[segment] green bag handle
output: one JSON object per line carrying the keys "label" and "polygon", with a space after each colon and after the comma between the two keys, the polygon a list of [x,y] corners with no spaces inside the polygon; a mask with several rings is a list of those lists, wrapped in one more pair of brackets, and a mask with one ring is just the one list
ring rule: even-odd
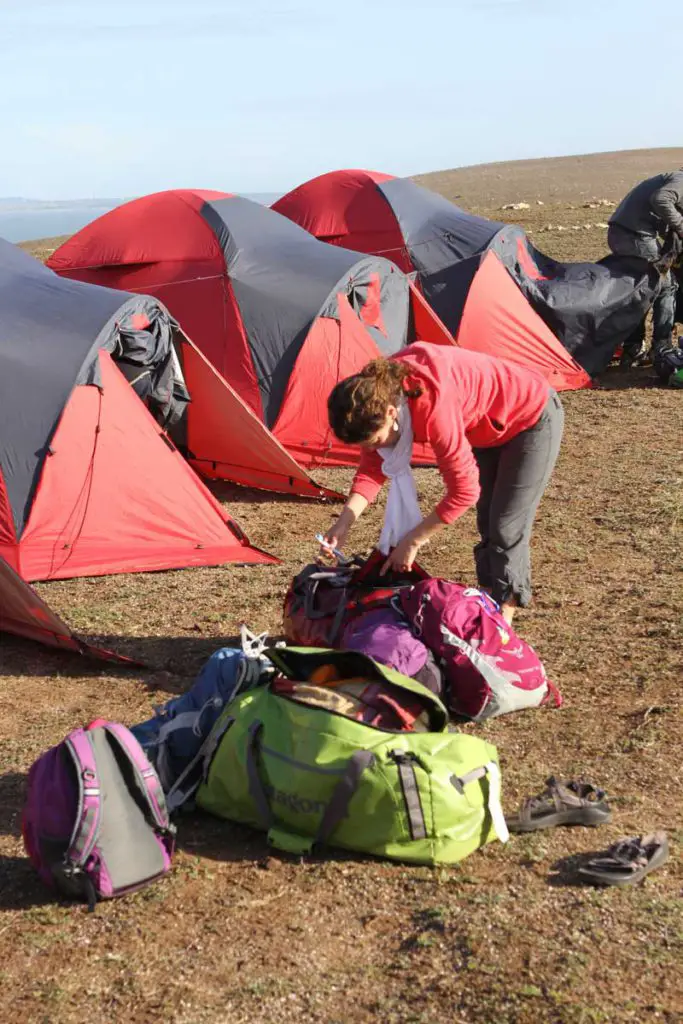
{"label": "green bag handle", "polygon": [[317,833],[314,837],[300,835],[275,822],[266,791],[258,771],[257,756],[260,734],[264,724],[256,719],[249,727],[246,760],[249,790],[264,828],[267,833],[268,842],[275,847],[289,853],[303,855],[311,852],[314,846],[327,843],[339,824],[347,815],[350,802],[358,787],[363,772],[375,762],[375,756],[368,750],[357,750],[349,759],[343,774],[335,787],[331,798],[324,812]]}
{"label": "green bag handle", "polygon": [[249,791],[264,829],[268,832],[274,823],[274,818],[266,792],[258,772],[256,754],[259,738],[263,725],[262,721],[254,720],[249,727],[246,755],[246,763]]}
{"label": "green bag handle", "polygon": [[327,843],[338,826],[347,815],[350,802],[357,789],[364,771],[375,763],[375,755],[367,750],[360,749],[354,752],[349,759],[343,775],[335,787],[331,798],[325,810],[316,839],[316,843],[323,844]]}
{"label": "green bag handle", "polygon": [[375,661],[367,655],[357,651],[341,651],[318,648],[289,648],[267,648],[264,653],[275,666],[288,678],[301,681],[307,680],[314,669],[321,665],[341,663],[348,667],[350,672],[383,681],[407,691],[413,696],[421,700],[429,714],[430,732],[445,732],[449,724],[449,714],[444,704],[432,691],[419,682]]}

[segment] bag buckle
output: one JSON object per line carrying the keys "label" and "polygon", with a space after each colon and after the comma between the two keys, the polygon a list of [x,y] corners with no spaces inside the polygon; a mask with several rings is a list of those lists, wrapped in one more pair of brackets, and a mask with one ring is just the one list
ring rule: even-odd
{"label": "bag buckle", "polygon": [[286,647],[285,641],[279,641],[274,644],[268,644],[268,633],[255,634],[243,623],[240,629],[240,634],[241,650],[247,660],[257,660],[263,657],[265,650],[269,647],[282,648]]}

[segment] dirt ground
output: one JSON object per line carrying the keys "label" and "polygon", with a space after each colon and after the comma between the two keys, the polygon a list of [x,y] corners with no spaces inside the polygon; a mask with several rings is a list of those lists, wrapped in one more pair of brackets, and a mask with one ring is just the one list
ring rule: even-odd
{"label": "dirt ground", "polygon": [[[4,741],[0,748],[0,1003],[2,1023],[64,1024],[167,1021],[176,1024],[269,1024],[274,1021],[319,1024],[592,1024],[683,1020],[683,749],[681,717],[683,666],[683,401],[680,394],[654,386],[651,370],[607,371],[598,389],[565,395],[566,433],[560,460],[539,512],[533,539],[536,603],[518,616],[519,631],[536,647],[567,702],[562,709],[525,711],[470,729],[498,745],[507,809],[541,788],[548,774],[590,779],[607,789],[614,812],[612,823],[597,830],[558,829],[489,846],[453,868],[426,869],[336,855],[300,861],[269,854],[262,835],[194,813],[181,820],[175,870],[161,884],[88,914],[85,908],[56,901],[37,881],[23,854],[18,821],[26,773],[34,758],[78,724],[100,716],[131,723],[147,717],[154,705],[187,688],[207,655],[233,638],[242,622],[277,635],[287,580],[314,554],[313,534],[329,522],[335,507],[224,487],[219,494],[256,544],[281,556],[281,567],[224,567],[41,584],[37,589],[74,629],[92,640],[146,660],[150,670],[119,671],[8,637],[0,638],[0,710]],[[576,885],[576,868],[586,856],[624,835],[667,829],[673,850],[669,864],[636,889],[602,891]],[[424,563],[433,572],[471,582],[474,520],[470,514],[426,549]],[[537,226],[603,211],[583,209],[574,178],[561,168],[553,202],[549,176],[538,176],[545,206],[531,210]],[[542,249],[557,257],[587,259],[604,252],[604,229],[544,234]],[[373,509],[357,526],[354,548],[370,548],[378,533],[382,509]],[[519,175],[510,186],[503,184],[484,209],[495,218],[502,203],[523,198]],[[435,470],[420,470],[417,484],[426,510],[441,492]],[[344,489],[352,474],[337,470],[316,474],[325,484]],[[662,165],[654,164],[626,162],[624,173],[634,181]],[[597,170],[589,195],[609,199],[611,184]],[[447,194],[456,186],[443,174],[429,180]]]}

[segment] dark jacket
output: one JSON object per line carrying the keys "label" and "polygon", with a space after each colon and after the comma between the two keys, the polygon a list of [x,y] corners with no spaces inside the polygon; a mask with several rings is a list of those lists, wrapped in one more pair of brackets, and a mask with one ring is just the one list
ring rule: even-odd
{"label": "dark jacket", "polygon": [[657,175],[640,183],[628,193],[611,217],[609,223],[629,231],[644,235],[665,237],[671,230],[683,239],[683,167],[677,171]]}

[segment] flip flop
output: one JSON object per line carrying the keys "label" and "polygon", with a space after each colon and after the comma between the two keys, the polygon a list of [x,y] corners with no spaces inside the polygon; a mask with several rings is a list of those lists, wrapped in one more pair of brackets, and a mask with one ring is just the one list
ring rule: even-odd
{"label": "flip flop", "polygon": [[584,866],[578,869],[581,879],[589,883],[608,886],[626,886],[633,885],[640,881],[650,872],[664,864],[669,856],[669,848],[666,833],[660,831],[655,833],[638,837],[627,837],[610,846],[605,854],[592,859]]}
{"label": "flip flop", "polygon": [[563,781],[551,776],[546,781],[546,788],[543,792],[524,801],[518,814],[505,818],[510,832],[521,833],[530,832],[555,826],[579,824],[594,827],[607,822],[611,819],[611,810],[606,800],[606,792],[586,782]]}

